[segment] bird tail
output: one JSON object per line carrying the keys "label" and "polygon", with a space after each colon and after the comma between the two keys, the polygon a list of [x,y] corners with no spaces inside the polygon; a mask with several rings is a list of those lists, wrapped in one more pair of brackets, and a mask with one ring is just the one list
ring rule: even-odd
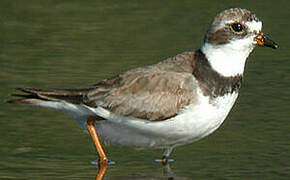
{"label": "bird tail", "polygon": [[13,97],[18,97],[16,98],[5,101],[8,103],[13,103],[26,105],[37,106],[41,107],[54,109],[63,112],[67,114],[78,122],[82,128],[86,128],[85,127],[86,118],[90,116],[95,114],[86,104],[87,95],[92,88],[78,89],[52,89],[48,90],[31,88],[15,88],[19,92],[11,95]]}
{"label": "bird tail", "polygon": [[10,95],[14,97],[19,97],[16,99],[11,99],[5,102],[10,103],[14,103],[32,105],[39,105],[44,102],[50,102],[50,101],[54,102],[59,101],[63,101],[74,104],[79,104],[83,103],[86,99],[88,93],[91,88],[79,89],[53,89],[47,90],[32,88],[16,88],[16,90],[20,93],[12,94]]}

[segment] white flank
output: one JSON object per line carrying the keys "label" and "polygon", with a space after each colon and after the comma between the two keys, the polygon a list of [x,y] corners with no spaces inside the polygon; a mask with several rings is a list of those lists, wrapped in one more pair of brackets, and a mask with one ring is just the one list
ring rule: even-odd
{"label": "white flank", "polygon": [[238,95],[237,93],[229,94],[213,99],[203,95],[201,90],[199,89],[197,96],[198,103],[189,105],[178,115],[165,121],[157,121],[157,122],[139,119],[137,118],[120,116],[112,113],[100,107],[96,108],[87,107],[96,113],[98,115],[108,120],[96,124],[97,132],[98,132],[102,140],[106,143],[122,146],[129,146],[137,148],[164,148],[173,147],[189,143],[194,142],[214,132],[223,122],[230,111]]}

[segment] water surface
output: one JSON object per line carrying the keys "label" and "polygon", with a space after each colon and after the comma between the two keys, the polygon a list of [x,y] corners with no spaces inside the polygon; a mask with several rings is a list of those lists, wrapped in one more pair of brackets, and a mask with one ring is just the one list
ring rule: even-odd
{"label": "water surface", "polygon": [[[15,87],[68,88],[86,87],[108,77],[133,68],[154,63],[182,52],[199,48],[208,25],[217,12],[230,7],[243,7],[254,11],[264,22],[263,30],[279,43],[281,48],[275,51],[267,48],[257,48],[249,59],[240,98],[222,127],[210,136],[196,143],[176,148],[172,155],[175,160],[170,166],[177,179],[289,179],[289,127],[290,64],[289,57],[289,11],[289,1],[283,0],[251,1],[247,0],[239,3],[224,1],[152,1],[111,1],[51,0],[41,1],[1,0],[0,5],[0,162],[0,179],[94,179],[98,169],[89,163],[96,159],[95,151],[90,139],[78,126],[76,122],[61,113],[43,109],[3,104]],[[112,160],[117,164],[108,168],[105,179],[167,179],[162,167],[154,162],[163,153],[158,150],[138,150],[110,146],[105,148]]]}

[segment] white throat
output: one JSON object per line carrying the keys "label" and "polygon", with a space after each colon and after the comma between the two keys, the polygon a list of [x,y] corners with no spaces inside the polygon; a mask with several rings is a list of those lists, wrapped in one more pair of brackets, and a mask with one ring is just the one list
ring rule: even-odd
{"label": "white throat", "polygon": [[[239,75],[242,75],[244,71],[246,60],[252,50],[253,50],[254,46],[248,46],[249,43],[242,40],[235,40],[235,42],[233,42],[221,45],[213,45],[209,43],[205,42],[201,48],[201,51],[204,53],[213,69],[222,75],[227,77]],[[245,44],[243,43],[247,43],[247,45]]]}

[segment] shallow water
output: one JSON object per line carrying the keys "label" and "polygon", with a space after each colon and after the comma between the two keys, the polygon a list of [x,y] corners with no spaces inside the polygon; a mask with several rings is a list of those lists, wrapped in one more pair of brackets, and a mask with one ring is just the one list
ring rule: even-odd
{"label": "shallow water", "polygon": [[[78,127],[77,123],[61,113],[44,109],[4,104],[14,87],[69,88],[85,87],[105,78],[133,68],[154,63],[179,53],[200,47],[205,30],[215,14],[228,7],[243,7],[254,11],[264,22],[264,32],[271,35],[280,45],[280,49],[257,48],[249,59],[239,100],[222,127],[212,135],[196,143],[176,148],[172,155],[175,161],[170,165],[176,179],[289,179],[290,162],[289,147],[289,97],[290,93],[289,28],[289,1],[283,0],[277,1],[269,0],[262,3],[247,0],[239,3],[225,1],[221,2],[203,1],[152,1],[83,1],[79,0],[69,1],[53,0],[39,1],[1,0],[0,5],[0,152],[0,179],[94,179],[97,173],[97,168],[89,163],[97,158],[90,138]],[[162,166],[154,162],[163,153],[158,150],[138,150],[109,146],[106,150],[110,158],[117,163],[109,167],[105,175],[105,179],[167,179]]]}

